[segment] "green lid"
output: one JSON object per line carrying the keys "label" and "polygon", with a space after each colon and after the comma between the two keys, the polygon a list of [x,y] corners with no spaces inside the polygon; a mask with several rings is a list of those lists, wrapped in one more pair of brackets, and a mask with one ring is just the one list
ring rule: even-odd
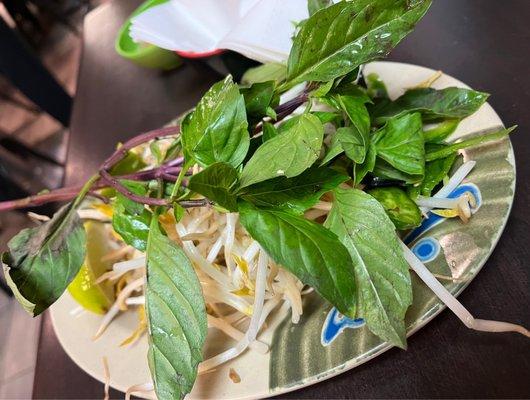
{"label": "green lid", "polygon": [[181,64],[181,60],[175,52],[157,47],[157,46],[145,43],[137,43],[130,37],[129,32],[131,24],[131,19],[151,7],[165,3],[169,0],[148,0],[135,10],[127,20],[121,27],[115,42],[116,51],[123,57],[143,67],[164,69],[167,70],[175,68]]}

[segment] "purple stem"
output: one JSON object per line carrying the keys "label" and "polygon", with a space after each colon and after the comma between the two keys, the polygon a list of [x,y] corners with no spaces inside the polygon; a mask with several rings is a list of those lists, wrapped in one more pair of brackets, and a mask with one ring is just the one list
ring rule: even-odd
{"label": "purple stem", "polygon": [[141,134],[131,139],[126,142],[118,149],[102,164],[101,169],[104,170],[108,170],[123,158],[127,155],[128,151],[137,146],[146,142],[159,138],[176,135],[180,133],[180,126],[174,126],[172,127],[167,127],[154,130]]}
{"label": "purple stem", "polygon": [[106,170],[102,169],[100,173],[101,178],[109,185],[128,198],[136,202],[156,206],[166,206],[169,204],[166,200],[137,195],[133,193],[128,189],[122,185],[119,181],[107,172]]}

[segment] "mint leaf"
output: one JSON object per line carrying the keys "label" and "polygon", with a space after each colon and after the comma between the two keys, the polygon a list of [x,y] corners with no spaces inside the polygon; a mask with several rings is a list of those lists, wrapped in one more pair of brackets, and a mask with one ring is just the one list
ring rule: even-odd
{"label": "mint leaf", "polygon": [[275,208],[293,212],[298,214],[302,213],[317,203],[323,194],[335,188],[350,178],[340,173],[329,168],[311,168],[302,173],[302,174],[292,178],[280,177],[252,185],[246,188],[239,194],[241,198],[257,206]]}
{"label": "mint leaf", "polygon": [[378,156],[398,170],[406,174],[411,175],[424,176],[425,152],[421,117],[419,113],[414,113],[390,119],[385,126],[375,133],[372,139]]}
{"label": "mint leaf", "polygon": [[203,195],[210,200],[231,211],[237,211],[236,196],[234,193],[238,183],[238,173],[231,165],[224,163],[214,163],[204,170],[192,176],[189,182],[188,188],[193,191]]}
{"label": "mint leaf", "polygon": [[294,40],[287,64],[287,80],[293,84],[305,81],[329,81],[346,74],[362,64],[387,55],[413,28],[415,24],[425,13],[430,6],[431,0],[418,0],[413,2],[406,0],[359,0],[352,2],[341,2],[316,12],[304,23]]}
{"label": "mint leaf", "polygon": [[377,177],[384,179],[393,180],[399,180],[405,183],[410,184],[417,184],[423,180],[423,175],[411,175],[403,172],[393,167],[393,166],[382,159],[378,158],[372,170],[372,174]]}
{"label": "mint leaf", "polygon": [[311,286],[323,297],[329,301],[342,313],[353,318],[355,314],[355,302],[357,294],[353,272],[352,262],[347,250],[333,233],[316,223],[284,211],[259,209],[243,201],[239,206],[241,223],[253,238],[259,242],[273,260],[278,263],[298,277],[303,283]]}
{"label": "mint leaf", "polygon": [[322,143],[324,130],[322,124],[318,118],[310,114],[304,114],[292,118],[281,125],[278,131],[278,135],[268,140],[258,148],[243,169],[241,177],[241,188],[263,181],[281,176],[293,177],[298,175],[311,166],[318,157]]}
{"label": "mint leaf", "polygon": [[36,316],[40,314],[59,298],[77,274],[85,258],[85,250],[86,234],[82,223],[77,214],[77,208],[71,203],[64,206],[48,221],[37,227],[22,230],[7,243],[9,251],[2,254],[1,260],[5,264],[4,271],[6,281],[12,290],[16,298],[29,314]]}
{"label": "mint leaf", "polygon": [[225,162],[237,167],[244,159],[249,147],[250,138],[247,129],[248,125],[246,117],[245,103],[237,85],[232,80],[232,76],[228,76],[223,80],[213,85],[199,102],[194,111],[187,115],[184,119],[181,126],[181,136],[186,160],[195,159],[201,166],[207,166],[216,162]]}
{"label": "mint leaf", "polygon": [[414,201],[412,201],[405,191],[397,187],[382,187],[369,190],[368,193],[376,199],[382,205],[390,219],[398,230],[405,230],[414,228],[420,225],[422,220],[421,211]]}
{"label": "mint leaf", "polygon": [[374,107],[371,111],[372,118],[376,124],[381,124],[387,121],[389,118],[401,116],[408,113],[415,112],[420,112],[424,120],[433,120],[443,118],[462,119],[474,113],[487,99],[490,94],[463,88],[452,87],[439,90],[431,88],[410,89],[393,102],[383,102]]}
{"label": "mint leaf", "polygon": [[147,267],[146,310],[149,327],[149,341],[148,360],[157,398],[161,400],[181,399],[191,391],[197,375],[197,368],[202,358],[202,350],[207,334],[207,321],[205,305],[201,287],[191,263],[182,249],[161,233],[157,218],[152,219],[147,247]]}
{"label": "mint leaf", "polygon": [[392,344],[402,348],[406,348],[406,336],[404,320],[406,310],[412,302],[412,292],[410,274],[395,232],[394,226],[377,200],[362,191],[354,189],[336,189],[333,207],[324,225],[337,235],[349,252],[353,261],[355,278],[359,294],[357,315],[365,319],[367,326],[373,333]]}

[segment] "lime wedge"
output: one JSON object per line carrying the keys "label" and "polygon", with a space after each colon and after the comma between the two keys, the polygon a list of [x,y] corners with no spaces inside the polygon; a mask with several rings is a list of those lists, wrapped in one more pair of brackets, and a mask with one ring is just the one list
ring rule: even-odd
{"label": "lime wedge", "polygon": [[95,313],[104,314],[113,303],[115,298],[113,285],[107,281],[100,283],[96,283],[96,280],[103,274],[112,268],[111,262],[102,262],[101,258],[111,251],[109,244],[109,237],[103,223],[92,221],[84,223],[87,238],[86,245],[86,255],[85,262],[82,266],[78,274],[68,287],[68,289],[73,298],[84,308]]}

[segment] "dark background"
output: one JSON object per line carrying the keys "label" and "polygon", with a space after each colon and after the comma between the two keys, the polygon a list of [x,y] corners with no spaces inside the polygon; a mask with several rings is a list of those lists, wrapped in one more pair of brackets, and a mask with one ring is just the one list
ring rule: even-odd
{"label": "dark background", "polygon": [[[487,264],[459,298],[476,317],[508,321],[530,326],[529,272],[529,187],[530,168],[528,162],[530,115],[530,80],[528,76],[528,58],[530,54],[530,0],[435,0],[431,9],[415,30],[392,54],[389,59],[440,69],[477,89],[491,93],[490,103],[507,125],[518,124],[519,128],[512,137],[517,163],[517,185],[514,206],[504,234]],[[447,310],[410,339],[408,352],[394,349],[359,367],[318,384],[281,396],[288,398],[530,398],[530,340],[515,334],[485,334],[468,330]],[[113,41],[120,24],[139,1],[135,0],[116,0],[90,14],[85,22],[84,47],[72,120],[66,177],[66,183],[72,184],[91,174],[118,142],[144,130],[156,128],[193,105],[218,76],[206,68],[187,66],[169,73],[144,70],[121,59],[114,53]],[[102,398],[102,385],[86,375],[71,361],[58,344],[48,314],[43,320],[34,387],[34,398]],[[112,398],[122,398],[121,394],[113,391]]]}

